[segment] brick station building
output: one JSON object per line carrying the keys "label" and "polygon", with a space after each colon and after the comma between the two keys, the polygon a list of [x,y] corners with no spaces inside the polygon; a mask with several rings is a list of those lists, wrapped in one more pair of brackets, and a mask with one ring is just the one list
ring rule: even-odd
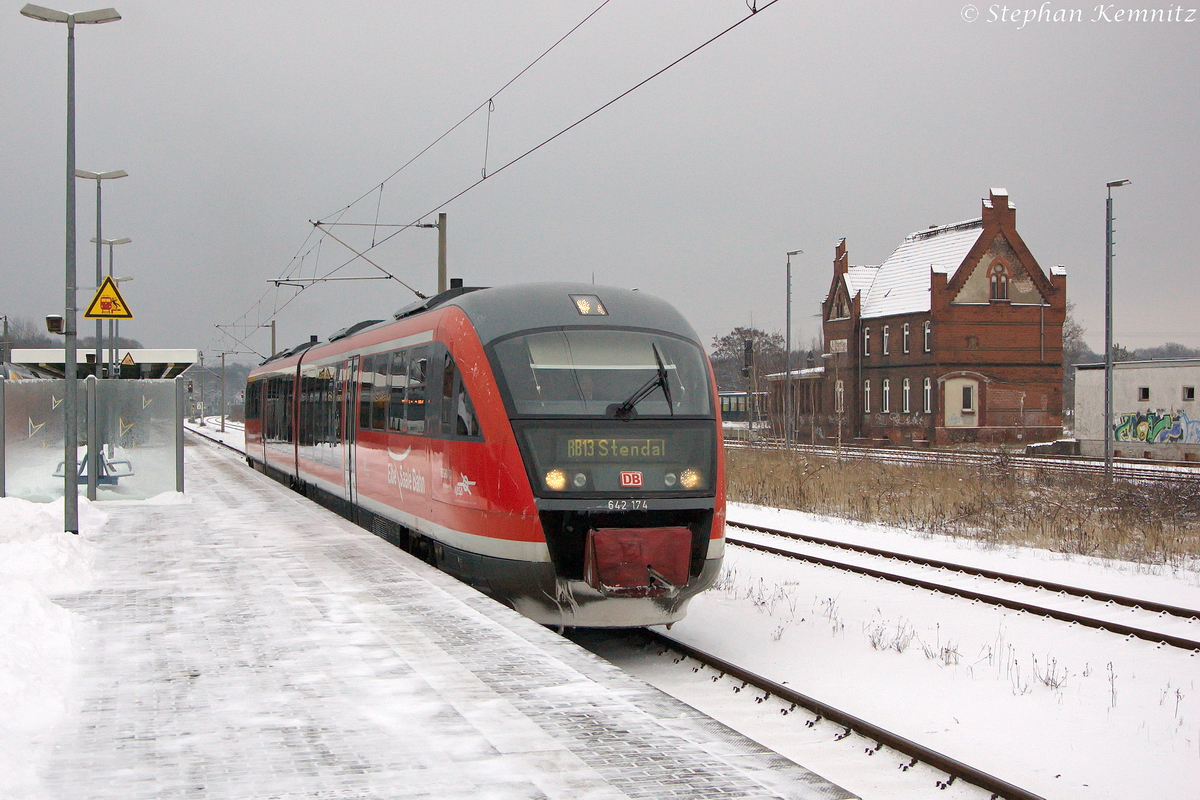
{"label": "brick station building", "polygon": [[981,218],[911,233],[881,266],[850,266],[845,239],[836,246],[831,285],[822,307],[825,348],[824,367],[771,376],[772,409],[782,408],[782,393],[792,385],[795,438],[828,443],[839,437],[845,442],[926,446],[966,442],[1033,442],[1053,440],[1062,434],[1062,331],[1066,305],[1066,273],[1060,266],[1044,272],[1022,240],[1015,227],[1015,211],[1005,189],[993,189],[983,202]]}

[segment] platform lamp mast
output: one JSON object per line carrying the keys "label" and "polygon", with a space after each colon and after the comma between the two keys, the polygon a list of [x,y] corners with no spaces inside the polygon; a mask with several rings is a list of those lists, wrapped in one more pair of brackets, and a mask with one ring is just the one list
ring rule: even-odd
{"label": "platform lamp mast", "polygon": [[[96,286],[98,290],[103,280],[102,247],[105,241],[102,237],[102,184],[104,180],[108,180],[128,177],[128,173],[123,170],[108,171],[98,173],[80,169],[75,169],[75,177],[85,179],[91,179],[96,181],[96,236],[90,240],[96,244]],[[98,380],[103,377],[103,320],[97,318],[96,322],[95,347],[95,374]]]}
{"label": "platform lamp mast", "polygon": [[41,21],[67,24],[67,33],[66,198],[65,265],[65,310],[63,322],[64,348],[64,531],[78,534],[78,411],[77,362],[76,234],[75,155],[75,68],[74,29],[76,24],[100,24],[120,20],[121,16],[113,7],[71,14],[27,3],[20,11],[22,15]]}

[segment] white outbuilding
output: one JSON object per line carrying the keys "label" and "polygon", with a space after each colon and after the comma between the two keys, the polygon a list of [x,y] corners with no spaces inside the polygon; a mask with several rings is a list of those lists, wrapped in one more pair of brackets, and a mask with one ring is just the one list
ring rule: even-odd
{"label": "white outbuilding", "polygon": [[[1116,362],[1113,366],[1113,424],[1114,456],[1123,457],[1200,461],[1200,410],[1196,397],[1196,387],[1200,385],[1200,359],[1165,360]],[[1076,365],[1075,428],[1082,455],[1104,457],[1104,367],[1103,363]]]}

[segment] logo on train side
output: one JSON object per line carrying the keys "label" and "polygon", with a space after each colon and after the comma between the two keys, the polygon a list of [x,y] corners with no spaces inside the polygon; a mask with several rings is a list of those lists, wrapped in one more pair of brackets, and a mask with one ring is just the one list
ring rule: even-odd
{"label": "logo on train side", "polygon": [[643,476],[641,471],[620,471],[620,486],[624,488],[639,488],[643,486]]}
{"label": "logo on train side", "polygon": [[389,461],[387,467],[387,484],[396,486],[402,500],[406,489],[421,494],[426,494],[426,478],[415,468],[407,468],[402,465],[412,452],[411,446],[399,455],[394,454],[389,447],[388,451]]}
{"label": "logo on train side", "polygon": [[471,487],[476,485],[476,481],[471,481],[464,473],[460,473],[461,480],[454,486],[454,493],[456,497],[460,497],[464,495],[472,495]]}

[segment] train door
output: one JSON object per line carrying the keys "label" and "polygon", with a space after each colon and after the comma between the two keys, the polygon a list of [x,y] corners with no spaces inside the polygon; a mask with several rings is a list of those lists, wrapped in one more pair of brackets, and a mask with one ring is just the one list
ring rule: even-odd
{"label": "train door", "polygon": [[352,506],[357,505],[356,434],[358,415],[358,393],[360,360],[358,356],[352,356],[340,370],[341,376],[343,406],[341,410],[343,433],[343,464],[346,499]]}

